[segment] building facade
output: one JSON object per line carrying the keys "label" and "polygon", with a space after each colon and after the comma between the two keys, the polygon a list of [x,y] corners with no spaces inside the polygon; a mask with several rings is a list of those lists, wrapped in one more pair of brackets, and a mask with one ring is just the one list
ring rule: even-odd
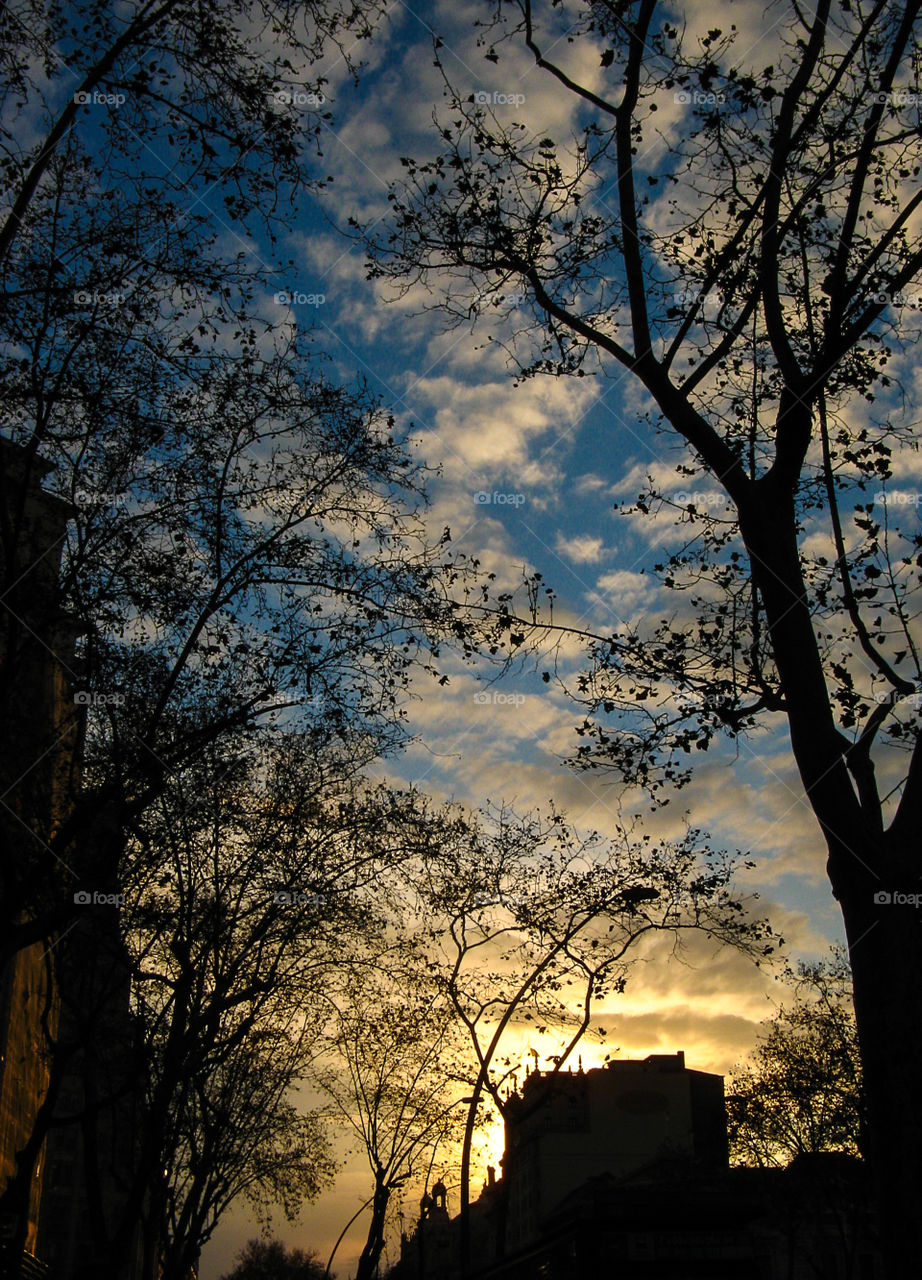
{"label": "building facade", "polygon": [[36,1254],[44,1156],[43,1144],[30,1142],[38,1113],[48,1091],[51,1065],[49,1047],[56,1035],[59,1012],[51,948],[46,937],[24,946],[18,936],[35,918],[35,912],[47,907],[55,874],[49,875],[48,841],[66,813],[76,759],[76,724],[68,676],[74,653],[75,631],[59,604],[59,580],[62,551],[71,507],[41,487],[49,466],[33,454],[0,438],[0,789],[0,869],[0,1163],[0,1246],[5,1267],[13,1267],[25,1251],[27,1267]]}
{"label": "building facade", "polygon": [[701,1168],[723,1168],[729,1162],[722,1076],[686,1069],[682,1051],[672,1055],[653,1055],[641,1061],[612,1061],[606,1068],[574,1073],[531,1073],[520,1092],[509,1099],[505,1119],[504,1179],[508,1184],[507,1248],[514,1250],[525,1246],[539,1233],[542,1222],[555,1206],[588,1180],[603,1174],[625,1176],[667,1154],[688,1156]]}
{"label": "building facade", "polygon": [[[57,856],[48,844],[72,810],[80,779],[79,720],[75,709],[77,628],[59,605],[62,552],[73,507],[42,487],[50,467],[32,452],[0,438],[0,796],[0,1159],[0,1277],[48,1276],[50,1280],[94,1280],[103,1273],[94,1256],[106,1219],[114,1220],[123,1202],[133,1165],[136,1120],[141,1101],[130,1004],[130,980],[115,907],[76,908],[81,868]],[[127,1261],[116,1280],[136,1280],[141,1274],[140,1223],[124,1250]],[[23,928],[37,931],[47,916],[47,931],[33,944],[21,946]],[[83,1142],[91,1144],[95,1173],[91,1191]]]}

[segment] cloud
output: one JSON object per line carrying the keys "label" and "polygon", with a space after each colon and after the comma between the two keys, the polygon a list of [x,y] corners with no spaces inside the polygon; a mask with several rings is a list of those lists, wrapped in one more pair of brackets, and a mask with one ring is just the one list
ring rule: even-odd
{"label": "cloud", "polygon": [[517,388],[508,379],[471,384],[445,374],[420,378],[412,386],[413,401],[421,407],[426,419],[418,431],[425,456],[441,465],[447,478],[473,495],[505,486],[504,492],[518,493],[535,488],[556,486],[562,475],[559,457],[571,436],[571,424],[593,393],[591,388],[565,380],[535,380]]}
{"label": "cloud", "polygon": [[554,549],[561,555],[577,564],[583,564],[596,563],[612,554],[610,550],[605,547],[601,538],[584,535],[580,535],[568,537],[561,532],[557,536]]}
{"label": "cloud", "polygon": [[580,496],[612,492],[610,482],[593,473],[585,473],[570,479],[570,491]]}
{"label": "cloud", "polygon": [[600,576],[597,581],[597,589],[594,595],[595,600],[616,612],[618,616],[626,619],[642,605],[647,609],[652,607],[653,600],[659,593],[660,587],[656,580],[636,571],[625,569],[614,569]]}

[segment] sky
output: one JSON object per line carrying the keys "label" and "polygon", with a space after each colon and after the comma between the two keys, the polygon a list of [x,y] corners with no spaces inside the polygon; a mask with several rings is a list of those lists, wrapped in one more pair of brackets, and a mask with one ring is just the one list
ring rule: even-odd
{"label": "sky", "polygon": [[[676,448],[644,420],[644,406],[628,380],[612,368],[585,379],[534,378],[517,386],[504,352],[489,336],[502,331],[504,309],[487,309],[477,323],[447,331],[420,288],[400,299],[384,283],[367,281],[363,248],[347,234],[350,215],[368,224],[387,216],[387,184],[401,176],[400,156],[433,153],[433,114],[447,111],[431,45],[434,31],[443,39],[442,60],[454,80],[534,131],[566,132],[574,122],[574,102],[513,51],[497,65],[485,60],[473,23],[482,6],[440,2],[423,7],[395,3],[384,26],[362,51],[367,63],[356,87],[332,64],[326,104],[334,117],[323,138],[323,165],[334,180],[329,190],[306,203],[287,247],[295,265],[277,293],[265,299],[264,312],[283,323],[313,328],[341,378],[364,377],[408,432],[422,460],[441,471],[431,484],[430,526],[435,536],[449,526],[455,546],[475,556],[505,584],[514,585],[523,569],[541,572],[557,594],[559,615],[595,631],[614,630],[666,607],[651,567],[676,530],[617,510],[635,498],[650,472],[677,496]],[[676,836],[687,821],[707,829],[716,845],[751,853],[758,863],[743,879],[796,956],[817,957],[842,936],[838,914],[825,879],[823,842],[798,784],[783,724],[770,723],[760,735],[701,757],[692,782],[668,807],[654,811],[638,797],[621,798],[611,777],[569,769],[564,760],[576,749],[579,710],[556,683],[544,684],[528,663],[494,683],[495,672],[448,661],[446,687],[420,674],[408,710],[414,740],[403,754],[380,765],[380,775],[477,808],[490,801],[528,810],[554,802],[579,828],[613,832],[626,813],[639,814],[653,836]],[[769,976],[738,955],[696,943],[684,965],[670,958],[667,945],[650,949],[611,1011],[612,1039],[624,1057],[684,1049],[690,1067],[727,1073],[750,1050],[778,992]],[[281,1238],[326,1256],[341,1227],[370,1192],[367,1171],[350,1158],[332,1191],[305,1209],[297,1226],[277,1225]],[[255,1226],[243,1211],[230,1213],[202,1257],[202,1280],[215,1280]],[[554,54],[591,86],[599,80],[598,48],[561,42]],[[778,32],[743,9],[753,22],[743,37],[769,61]],[[345,1275],[362,1242],[361,1219],[338,1255],[339,1275]],[[580,667],[580,647],[571,641],[558,656],[564,673]]]}
{"label": "sky", "polygon": [[[372,37],[349,51],[364,64],[356,84],[335,51],[320,66],[327,80],[319,100],[314,70],[281,88],[273,109],[303,114],[307,125],[327,110],[315,172],[332,180],[301,200],[291,232],[276,248],[292,264],[256,302],[257,313],[273,325],[311,332],[330,363],[327,372],[347,384],[363,379],[393,415],[416,455],[432,472],[426,521],[434,542],[449,528],[453,545],[496,576],[496,590],[516,588],[524,574],[539,573],[556,596],[555,615],[574,629],[608,635],[684,607],[659,582],[653,566],[689,536],[673,508],[643,515],[631,506],[650,476],[673,503],[721,510],[722,494],[675,471],[688,457],[669,434],[656,430],[636,383],[612,363],[583,377],[516,380],[507,350],[525,307],[521,294],[480,300],[469,323],[448,327],[433,294],[415,283],[404,291],[368,278],[365,250],[349,223],[354,218],[373,235],[387,233],[389,186],[406,174],[402,156],[426,157],[438,151],[437,123],[451,118],[444,77],[505,124],[520,123],[528,137],[566,139],[584,117],[578,100],[540,70],[522,45],[502,46],[500,61],[491,61],[475,22],[492,8],[485,0],[388,1],[386,18]],[[378,763],[375,776],[472,808],[505,804],[524,812],[555,807],[580,831],[612,836],[626,823],[663,840],[680,837],[688,825],[705,829],[713,847],[739,850],[756,864],[740,873],[739,886],[785,939],[791,958],[817,959],[842,939],[840,916],[826,879],[824,843],[798,780],[782,718],[767,718],[755,734],[696,755],[692,780],[665,807],[620,789],[612,775],[571,769],[582,712],[569,693],[586,657],[573,635],[561,638],[552,660],[559,678],[543,681],[551,654],[526,655],[506,673],[444,653],[440,661],[446,684],[417,671],[406,708],[410,738],[405,751]],[[590,1067],[612,1048],[625,1058],[684,1050],[689,1067],[726,1074],[745,1058],[782,993],[772,974],[736,953],[697,938],[679,958],[665,937],[640,950],[624,994],[606,1000],[607,1047],[588,1041],[582,1055]],[[341,1229],[371,1192],[368,1169],[340,1138],[341,1169],[334,1186],[292,1224],[275,1221],[279,1238],[327,1257]],[[755,69],[777,61],[785,4],[734,3],[738,56]],[[565,0],[545,47],[569,74],[592,91],[604,87],[600,43],[567,40],[567,13],[579,0]],[[257,1225],[242,1205],[227,1214],[202,1257],[201,1280],[218,1280]],[[273,250],[244,238],[225,213],[217,192],[192,186],[189,203],[212,208],[222,250],[272,257]],[[686,103],[669,93],[658,102],[658,126],[643,159],[654,166],[677,133]],[[345,1278],[358,1255],[366,1226],[360,1216],[337,1255],[336,1273]],[[548,1067],[555,1044],[521,1033],[513,1051]],[[906,453],[894,478],[908,493],[922,484],[922,453]],[[714,14],[691,4],[688,39],[703,35]],[[819,521],[805,531],[811,551],[824,554],[831,543]],[[919,392],[922,375],[908,358],[898,369],[909,392]],[[476,1189],[487,1158],[496,1163],[501,1135],[494,1129],[474,1179]],[[591,198],[610,213],[615,193],[600,184]],[[416,1189],[409,1190],[406,1211],[412,1218]],[[918,504],[904,512],[917,526]]]}

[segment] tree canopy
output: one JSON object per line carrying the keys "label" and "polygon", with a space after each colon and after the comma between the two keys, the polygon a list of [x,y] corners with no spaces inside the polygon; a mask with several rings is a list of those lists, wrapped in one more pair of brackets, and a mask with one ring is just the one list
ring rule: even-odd
{"label": "tree canopy", "polygon": [[[560,4],[513,0],[483,10],[481,35],[487,59],[530,58],[529,83],[570,101],[552,129],[530,128],[493,103],[454,85],[445,59],[447,109],[439,118],[436,156],[404,159],[405,177],[391,189],[391,217],[366,231],[371,275],[418,289],[454,323],[475,317],[484,300],[495,299],[507,322],[501,336],[519,377],[600,374],[629,379],[659,436],[658,455],[633,509],[644,520],[677,527],[678,549],[667,547],[652,566],[676,608],[591,639],[585,671],[570,688],[586,709],[578,764],[612,769],[628,783],[662,794],[686,780],[696,752],[765,728],[786,728],[802,786],[827,843],[829,883],[841,906],[851,955],[875,1163],[893,1276],[920,1263],[909,1188],[922,1178],[922,1109],[912,1080],[922,1044],[922,990],[917,919],[922,796],[919,495],[902,487],[916,475],[912,351],[918,332],[914,287],[921,270],[922,139],[917,114],[920,6],[862,3],[774,6],[765,25],[743,4],[714,23],[698,9],[637,0]],[[513,647],[542,632],[547,615],[518,616],[510,604],[504,634]],[[624,425],[617,411],[610,417],[613,446]]]}
{"label": "tree canopy", "polygon": [[278,1240],[251,1239],[240,1252],[237,1262],[231,1271],[224,1274],[221,1280],[323,1280],[325,1269],[314,1252],[297,1249],[288,1249]]}
{"label": "tree canopy", "polygon": [[803,1153],[837,1152],[861,1156],[866,1148],[865,1119],[860,1060],[851,995],[851,973],[841,951],[829,962],[801,966],[787,977],[793,999],[764,1024],[760,1040],[749,1059],[734,1071],[726,1092],[732,1159],[759,1166],[784,1165]]}

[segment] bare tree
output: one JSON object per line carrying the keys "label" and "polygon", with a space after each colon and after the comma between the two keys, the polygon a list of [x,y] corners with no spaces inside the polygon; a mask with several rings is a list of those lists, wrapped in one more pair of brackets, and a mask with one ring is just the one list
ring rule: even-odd
{"label": "bare tree", "polygon": [[[92,138],[85,163],[106,175],[104,200],[120,202],[135,215],[125,220],[122,247],[131,245],[145,206],[168,214],[152,244],[157,249],[167,236],[213,246],[219,218],[241,229],[252,214],[271,230],[286,225],[285,194],[301,192],[307,180],[304,143],[321,132],[325,82],[318,64],[331,45],[348,66],[357,41],[369,36],[382,7],[373,0],[310,0],[305,4],[263,0],[255,6],[229,0],[210,7],[193,0],[137,0],[118,14],[100,0],[83,0],[68,6],[36,0],[16,0],[4,8],[0,84],[4,120],[3,169],[7,211],[0,229],[0,263],[10,263],[24,242],[36,238],[32,216],[48,190],[49,175],[77,137]],[[45,259],[43,276],[63,267],[71,246],[65,245],[61,262]],[[41,249],[63,247],[47,240]]]}
{"label": "bare tree", "polygon": [[[584,766],[614,766],[626,779],[656,791],[686,778],[690,753],[784,717],[803,788],[826,842],[830,886],[841,907],[847,934],[889,1273],[895,1279],[922,1266],[914,1195],[922,1179],[922,1102],[915,1081],[922,1050],[922,965],[917,854],[922,834],[922,754],[917,713],[922,677],[918,623],[920,537],[912,504],[887,488],[909,475],[916,403],[899,377],[916,336],[913,289],[920,273],[919,7],[915,2],[773,7],[766,53],[742,47],[736,26],[707,26],[699,10],[617,0],[562,6],[510,0],[485,13],[487,56],[501,59],[507,38],[534,60],[534,77],[573,97],[575,137],[535,136],[449,87],[451,116],[440,125],[441,154],[427,163],[409,162],[406,180],[395,192],[389,233],[370,235],[374,275],[432,284],[454,320],[471,318],[474,298],[524,293],[528,301],[510,316],[508,346],[522,373],[564,375],[616,369],[634,380],[664,438],[665,465],[637,498],[641,514],[676,518],[683,548],[657,565],[662,583],[685,608],[615,634],[590,637],[593,663],[575,690],[586,706]],[[562,36],[599,54],[599,83],[586,83],[566,69]],[[698,477],[726,500],[720,508],[687,496]],[[532,635],[510,606],[509,638]],[[678,474],[674,492],[665,481],[670,463]]]}
{"label": "bare tree", "polygon": [[[353,70],[353,46],[371,32],[378,4],[144,0],[117,9],[93,0],[65,6],[20,0],[0,14],[0,157],[4,192],[0,236],[0,320],[5,441],[0,460],[3,836],[17,853],[2,865],[2,962],[31,944],[50,951],[67,1028],[46,1027],[58,1058],[12,1194],[20,1196],[71,1054],[83,1093],[79,1109],[91,1225],[100,1256],[116,1275],[143,1214],[168,1237],[168,1268],[187,1267],[222,1205],[252,1183],[292,1198],[298,1163],[263,1127],[264,1147],[235,1146],[214,1119],[229,1108],[283,1118],[282,1092],[302,1063],[303,1027],[274,1042],[278,1079],[270,1080],[266,1038],[288,1025],[277,1008],[297,934],[272,924],[272,911],[234,912],[247,899],[225,865],[214,864],[211,896],[193,875],[188,896],[148,920],[157,960],[139,972],[140,916],[120,921],[109,907],[163,868],[152,830],[177,833],[179,793],[190,787],[228,802],[215,827],[233,828],[226,765],[278,740],[303,746],[301,786],[314,794],[291,812],[322,824],[333,846],[348,822],[331,814],[331,793],[402,740],[400,704],[409,672],[455,624],[446,598],[457,571],[426,537],[420,512],[424,475],[363,387],[335,387],[291,314],[286,270],[273,247],[315,179],[306,145],[327,127],[322,60],[330,50]],[[147,1085],[119,1221],[105,1221],[95,1146],[134,1081]],[[64,532],[36,550],[30,499],[45,468]],[[36,652],[54,669],[55,700],[73,699],[73,715],[59,717],[24,689]],[[53,807],[32,796],[27,779],[44,759],[68,756]],[[253,966],[223,953],[249,927]],[[38,629],[21,602],[44,591],[49,600]],[[61,581],[49,584],[42,567],[64,542]],[[194,966],[201,945],[216,967],[210,989]],[[186,847],[203,850],[203,826],[186,817]],[[38,724],[26,751],[13,726],[31,718]],[[93,1044],[94,1031],[121,1048],[108,1059]],[[246,1062],[259,1067],[260,1091],[248,1092]],[[87,916],[85,898],[107,904]],[[128,991],[141,1004],[128,1018]]]}
{"label": "bare tree", "polygon": [[[134,826],[126,854],[119,905],[91,904],[84,922],[68,934],[58,983],[64,1010],[54,1058],[69,1061],[59,1106],[47,1120],[51,1144],[79,1146],[83,1197],[89,1207],[97,1270],[121,1275],[141,1224],[146,1276],[183,1280],[229,1204],[244,1195],[265,1219],[276,1205],[291,1217],[330,1180],[332,1166],[324,1125],[316,1112],[305,1112],[294,1090],[312,1074],[328,1046],[329,1001],[347,1002],[355,976],[386,944],[387,923],[378,907],[379,887],[403,858],[420,856],[423,829],[416,798],[361,784],[348,757],[336,760],[317,738],[286,735],[203,760],[172,781]],[[114,1129],[122,1138],[114,1161],[105,1136]]]}
{"label": "bare tree", "polygon": [[591,1026],[594,1008],[605,996],[622,991],[643,938],[668,932],[679,950],[684,933],[695,929],[759,958],[772,953],[774,941],[764,922],[752,917],[751,904],[731,889],[734,859],[709,851],[698,831],[689,831],[683,840],[657,845],[648,837],[580,835],[559,814],[521,816],[505,808],[449,827],[435,854],[419,867],[411,860],[400,871],[413,877],[419,946],[466,1033],[475,1060],[461,1155],[461,1268],[466,1275],[470,1266],[470,1183],[473,1137],[481,1104],[487,1095],[501,1117],[507,1108],[503,1089],[514,1067],[505,1048],[510,1032],[527,1028],[556,1035],[555,1071],[564,1068]]}
{"label": "bare tree", "polygon": [[414,950],[411,938],[349,987],[343,1007],[337,1007],[330,1033],[330,1054],[316,1080],[332,1102],[333,1112],[351,1130],[368,1162],[374,1186],[366,1205],[372,1213],[355,1280],[371,1280],[378,1272],[392,1198],[423,1172],[427,1183],[440,1151],[461,1141],[463,1126],[459,1105],[469,1086],[462,1055],[463,1042],[454,1009],[426,977],[412,965],[399,965],[401,955]]}
{"label": "bare tree", "polygon": [[[91,752],[113,750],[121,764],[72,771],[52,816],[28,794],[16,740],[8,746],[4,823],[29,853],[3,869],[4,956],[69,924],[66,903],[85,874],[112,876],[125,822],[199,746],[264,721],[291,703],[316,719],[323,710],[360,736],[379,731],[382,749],[399,737],[386,707],[400,683],[397,635],[408,620],[409,595],[425,583],[429,617],[438,611],[434,572],[441,555],[426,547],[415,514],[421,479],[364,390],[330,384],[310,341],[296,333],[288,307],[271,301],[280,265],[255,250],[254,236],[275,234],[313,183],[306,142],[326,127],[319,61],[331,46],[343,57],[370,28],[375,4],[204,5],[177,0],[134,4],[117,14],[93,0],[64,8],[25,1],[4,7],[0,141],[7,206],[0,231],[0,327],[7,356],[0,366],[6,433],[19,452],[4,449],[0,477],[3,584],[3,712],[11,725],[21,719],[29,655],[37,648],[56,663],[70,696],[79,698],[69,749],[75,759],[87,730]],[[60,550],[29,538],[28,493],[46,466],[54,469],[45,486],[70,506],[61,584],[39,627],[22,605],[45,591],[41,567]],[[62,724],[52,717],[34,756],[60,755]],[[370,650],[348,649],[359,628]]]}

